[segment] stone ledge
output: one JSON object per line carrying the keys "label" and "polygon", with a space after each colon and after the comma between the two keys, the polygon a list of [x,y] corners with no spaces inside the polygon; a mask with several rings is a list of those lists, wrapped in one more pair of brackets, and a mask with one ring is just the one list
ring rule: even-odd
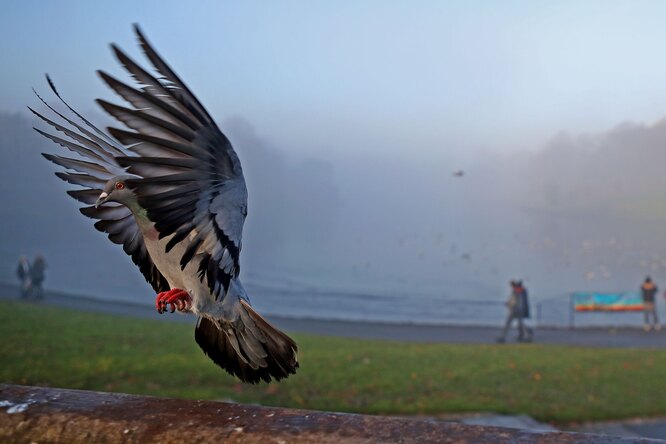
{"label": "stone ledge", "polygon": [[105,443],[144,443],[148,442],[171,443],[185,442],[270,443],[479,443],[624,443],[651,442],[648,440],[576,433],[520,430],[497,427],[477,426],[442,421],[335,413],[255,406],[221,402],[184,400],[99,392],[11,385],[0,385],[0,442]]}

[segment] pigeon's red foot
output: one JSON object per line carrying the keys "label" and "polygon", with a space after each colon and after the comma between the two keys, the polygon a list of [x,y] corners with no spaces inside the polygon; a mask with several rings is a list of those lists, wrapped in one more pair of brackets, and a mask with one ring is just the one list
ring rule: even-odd
{"label": "pigeon's red foot", "polygon": [[187,311],[191,306],[192,299],[187,291],[180,289],[171,289],[171,290],[159,293],[156,298],[156,308],[159,314],[166,312],[170,305],[171,306],[169,311],[172,313],[177,309],[179,311]]}

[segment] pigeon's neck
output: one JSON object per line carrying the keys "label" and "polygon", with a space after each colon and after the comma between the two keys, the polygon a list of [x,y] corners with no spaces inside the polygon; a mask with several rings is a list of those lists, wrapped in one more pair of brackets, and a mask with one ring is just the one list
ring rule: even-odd
{"label": "pigeon's neck", "polygon": [[147,214],[147,210],[137,204],[132,207],[128,206],[132,212],[137,223],[144,237],[153,240],[158,240],[158,232],[154,229],[154,224],[149,218]]}
{"label": "pigeon's neck", "polygon": [[151,222],[148,216],[147,210],[145,208],[141,207],[137,204],[136,203],[135,208],[130,208],[136,219],[141,221],[144,222]]}
{"label": "pigeon's neck", "polygon": [[133,214],[138,221],[149,221],[146,209],[139,204],[135,196],[130,196],[132,197],[127,198],[120,202],[128,208]]}

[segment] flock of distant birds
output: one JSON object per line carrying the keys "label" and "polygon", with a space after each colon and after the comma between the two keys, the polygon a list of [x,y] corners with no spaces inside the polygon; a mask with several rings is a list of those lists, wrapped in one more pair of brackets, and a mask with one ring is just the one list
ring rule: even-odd
{"label": "flock of distant birds", "polygon": [[[648,253],[646,244],[646,250],[639,254],[640,260],[629,260],[618,254],[614,254],[616,265],[624,267],[633,263],[642,271],[653,273],[666,268],[666,258],[662,259],[657,253]],[[622,243],[615,238],[611,238],[603,241],[586,239],[580,242],[579,251],[588,256],[592,255],[602,247],[606,247],[615,250],[623,247],[634,249],[638,246],[631,242]],[[573,249],[566,247],[557,249],[554,241],[546,236],[542,242],[533,240],[526,243],[527,248],[532,251],[543,250],[557,250],[564,261],[557,262],[568,267],[573,267],[572,259]],[[586,281],[605,280],[612,278],[611,264],[603,262],[595,265],[587,264],[589,268],[581,274]],[[468,252],[458,253],[458,245],[453,241],[450,245],[450,253],[459,261],[470,264],[472,263],[472,254]],[[450,172],[453,178],[463,178],[466,174],[465,170],[460,169]],[[492,266],[487,269],[494,277],[500,273],[497,267]],[[437,236],[437,244],[442,244],[444,236],[440,232]],[[442,266],[451,265],[451,259],[442,260]],[[477,267],[472,274],[478,277],[481,273],[481,269]],[[404,247],[409,242],[402,238],[397,241]],[[371,263],[367,260],[361,268],[371,268]],[[418,259],[425,259],[425,252],[419,252]],[[518,242],[521,236],[515,233],[514,237]],[[608,256],[607,252],[601,252],[601,256]],[[484,256],[483,259],[489,260],[489,256]],[[596,259],[590,262],[598,262]]]}

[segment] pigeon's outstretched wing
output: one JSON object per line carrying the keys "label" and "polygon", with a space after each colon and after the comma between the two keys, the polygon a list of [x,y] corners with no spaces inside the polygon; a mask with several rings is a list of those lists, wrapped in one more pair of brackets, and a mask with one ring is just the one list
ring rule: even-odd
{"label": "pigeon's outstretched wing", "polygon": [[[46,137],[78,154],[80,158],[45,155],[47,159],[67,169],[58,177],[84,188],[69,193],[74,197],[89,205],[101,198],[102,191],[110,188],[109,180],[119,175],[133,175],[123,181],[132,192],[132,209],[137,203],[142,217],[147,216],[163,241],[159,249],[150,248],[153,256],[151,261],[137,223],[127,207],[111,203],[99,208],[89,206],[80,210],[86,215],[98,219],[97,228],[108,233],[111,240],[122,244],[157,291],[167,290],[166,275],[171,281],[191,282],[198,277],[211,293],[203,293],[198,285],[193,298],[213,298],[226,301],[207,311],[194,311],[200,316],[195,333],[195,341],[215,363],[246,382],[280,380],[294,373],[298,367],[297,346],[292,339],[272,326],[251,307],[238,277],[242,230],[247,211],[247,191],[240,162],[230,143],[201,104],[149,44],[139,29],[135,27],[140,44],[157,73],[153,75],[138,65],[116,47],[112,47],[119,61],[140,84],[137,88],[131,87],[102,72],[101,78],[131,106],[125,107],[98,100],[103,109],[129,129],[108,128],[115,141],[100,131],[70,108],[84,123],[79,124],[58,114],[69,126],[64,126],[39,115],[46,122],[70,140],[42,132]],[[198,276],[180,276],[183,271],[191,274],[198,269]],[[161,274],[155,266],[153,260],[161,267]],[[172,265],[180,262],[180,270]]]}
{"label": "pigeon's outstretched wing", "polygon": [[140,84],[140,88],[133,88],[100,71],[100,76],[114,91],[131,104],[131,108],[123,107],[101,100],[97,101],[106,111],[133,131],[109,128],[110,134],[138,156],[117,156],[118,163],[140,178],[126,181],[136,194],[139,203],[147,212],[161,238],[172,236],[166,247],[167,254],[177,243],[187,239],[187,246],[180,262],[182,270],[195,256],[200,259],[199,276],[217,299],[226,293],[231,279],[238,276],[242,229],[247,211],[247,193],[240,162],[229,141],[197,99],[149,44],[139,29],[135,28],[141,47],[159,75],[159,79],[146,71],[114,45],[113,49],[119,61]]}
{"label": "pigeon's outstretched wing", "polygon": [[125,169],[118,164],[115,157],[127,155],[122,148],[111,138],[88,121],[66,103],[58,93],[51,79],[47,77],[50,86],[54,93],[71,112],[83,122],[80,124],[57,111],[38,95],[39,99],[65,123],[61,124],[48,118],[29,107],[30,111],[58,132],[63,134],[65,138],[34,128],[37,132],[59,145],[79,155],[79,158],[61,156],[43,153],[43,157],[65,169],[55,175],[68,183],[81,187],[67,192],[71,197],[87,205],[79,209],[81,213],[98,221],[94,225],[97,230],[107,233],[112,242],[122,245],[125,252],[129,255],[156,292],[169,290],[168,282],[154,265],[146,249],[142,235],[131,211],[125,206],[114,203],[106,203],[99,207],[94,206],[107,181],[116,176],[125,173]]}

